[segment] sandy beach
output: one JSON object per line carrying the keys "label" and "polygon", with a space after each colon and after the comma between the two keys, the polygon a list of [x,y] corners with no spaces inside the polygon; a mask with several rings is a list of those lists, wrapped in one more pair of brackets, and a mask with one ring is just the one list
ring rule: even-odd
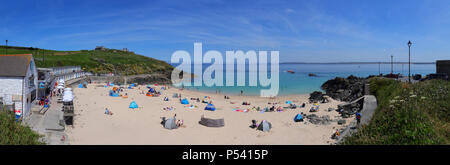
{"label": "sandy beach", "polygon": [[[328,112],[327,108],[336,108],[341,102],[333,100],[327,103],[321,104],[319,112],[308,112],[313,105],[308,103],[308,95],[297,95],[281,96],[274,98],[264,98],[256,96],[230,96],[230,99],[224,99],[224,94],[214,94],[174,88],[162,90],[156,85],[156,89],[162,93],[160,97],[149,97],[141,93],[149,90],[144,86],[139,86],[132,89],[125,88],[121,94],[128,93],[128,98],[108,96],[108,92],[113,88],[97,87],[105,84],[89,84],[87,88],[74,88],[74,98],[75,116],[73,126],[66,127],[66,133],[70,144],[116,144],[181,145],[207,145],[211,144],[218,145],[274,145],[331,144],[336,141],[329,137],[337,130],[347,125],[338,125],[336,121],[328,125],[317,125],[307,122],[294,122],[295,115],[301,112],[308,114],[314,113],[319,116],[329,115],[331,119],[336,119],[340,115],[335,111]],[[298,105],[306,102],[306,108],[287,109],[283,112],[266,112],[262,113],[251,109],[258,106],[262,108],[273,106],[267,103],[280,103],[276,106],[286,107],[285,100],[289,100]],[[177,113],[177,119],[184,120],[184,125],[180,128],[172,130],[165,129],[160,123],[162,117],[172,117]],[[198,123],[202,115],[209,118],[224,118],[225,126],[218,128],[206,127]],[[266,120],[272,123],[272,129],[268,133],[249,128],[252,120]],[[216,107],[216,111],[204,111],[206,104],[189,99],[192,98],[203,98],[208,95]],[[181,93],[182,98],[187,98],[191,104],[198,107],[191,109],[180,103],[179,99],[171,97],[175,93]],[[133,99],[140,108],[132,110],[128,108]],[[250,112],[238,112],[231,110],[237,107],[241,109],[250,109]],[[106,108],[110,109],[114,115],[104,114]],[[172,106],[176,109],[169,111],[163,110],[163,108]],[[243,101],[251,102],[251,105],[242,105]],[[164,101],[163,97],[168,97],[170,101]],[[346,119],[348,123],[354,119]]]}

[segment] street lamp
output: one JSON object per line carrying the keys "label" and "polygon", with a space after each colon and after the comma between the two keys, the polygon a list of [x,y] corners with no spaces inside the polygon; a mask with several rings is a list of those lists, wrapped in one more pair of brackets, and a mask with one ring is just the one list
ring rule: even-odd
{"label": "street lamp", "polygon": [[410,63],[411,65],[410,60],[410,49],[412,44],[410,40],[408,43],[409,51],[409,64],[408,62],[409,66],[408,77],[409,83],[411,83],[410,68]]}
{"label": "street lamp", "polygon": [[6,40],[6,49],[5,50],[7,55],[8,44],[8,40]]}
{"label": "street lamp", "polygon": [[391,55],[391,76],[393,73],[393,55]]}

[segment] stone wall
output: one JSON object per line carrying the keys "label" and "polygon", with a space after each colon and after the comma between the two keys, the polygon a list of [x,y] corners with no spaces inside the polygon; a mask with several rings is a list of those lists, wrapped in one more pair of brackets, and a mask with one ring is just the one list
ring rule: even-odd
{"label": "stone wall", "polygon": [[443,73],[448,75],[449,77],[450,75],[450,60],[440,60],[436,61],[436,73]]}

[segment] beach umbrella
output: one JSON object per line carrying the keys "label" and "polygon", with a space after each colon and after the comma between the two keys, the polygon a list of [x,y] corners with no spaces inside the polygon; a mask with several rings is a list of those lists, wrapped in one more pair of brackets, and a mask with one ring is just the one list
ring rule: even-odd
{"label": "beach umbrella", "polygon": [[271,127],[272,127],[271,123],[265,120],[263,120],[259,125],[257,128],[257,130],[264,131],[262,132],[266,132],[270,131]]}
{"label": "beach umbrella", "polygon": [[182,104],[187,105],[185,104],[189,104],[189,102],[186,98],[182,100],[181,103]]}
{"label": "beach umbrella", "polygon": [[129,108],[133,109],[138,108],[138,106],[136,102],[134,101],[133,100],[130,104]]}
{"label": "beach umbrella", "polygon": [[166,120],[164,124],[164,128],[172,130],[170,129],[176,129],[177,127],[176,122],[176,118],[170,118]]}
{"label": "beach umbrella", "polygon": [[226,124],[224,124],[224,120],[223,118],[221,119],[214,119],[206,118],[202,116],[200,122],[199,120],[199,124],[209,127],[222,127]]}
{"label": "beach umbrella", "polygon": [[150,88],[148,92],[153,93],[155,92],[155,89],[154,88]]}
{"label": "beach umbrella", "polygon": [[303,118],[301,114],[297,114],[294,118],[294,121],[297,122],[303,121]]}
{"label": "beach umbrella", "polygon": [[216,109],[214,105],[212,104],[208,104],[205,108],[205,110],[215,111]]}

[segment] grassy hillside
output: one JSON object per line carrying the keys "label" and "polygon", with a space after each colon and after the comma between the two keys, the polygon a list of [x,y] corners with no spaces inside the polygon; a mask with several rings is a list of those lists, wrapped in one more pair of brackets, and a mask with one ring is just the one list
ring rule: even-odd
{"label": "grassy hillside", "polygon": [[[53,67],[64,66],[79,65],[86,71],[94,73],[114,73],[123,75],[149,74],[154,73],[162,73],[166,74],[170,73],[173,67],[165,62],[148,57],[129,52],[125,52],[118,50],[96,51],[92,50],[70,51],[59,51],[25,47],[9,47],[7,53],[10,54],[33,54],[36,62],[37,67]],[[0,54],[5,54],[6,51],[4,46],[0,46]]]}
{"label": "grassy hillside", "polygon": [[4,110],[0,110],[0,145],[39,145],[44,144],[43,142],[39,140],[42,137],[28,127],[24,126],[17,122],[15,122],[15,117],[13,113]]}
{"label": "grassy hillside", "polygon": [[448,81],[436,80],[421,82],[414,84],[402,83],[397,81],[391,80],[371,79],[371,92],[375,94],[379,104],[372,120],[368,125],[363,127],[355,134],[345,139],[344,144],[386,144],[407,145],[416,144],[414,145],[431,144],[450,144],[450,127],[449,123],[450,115],[449,111],[450,107],[450,84]]}

